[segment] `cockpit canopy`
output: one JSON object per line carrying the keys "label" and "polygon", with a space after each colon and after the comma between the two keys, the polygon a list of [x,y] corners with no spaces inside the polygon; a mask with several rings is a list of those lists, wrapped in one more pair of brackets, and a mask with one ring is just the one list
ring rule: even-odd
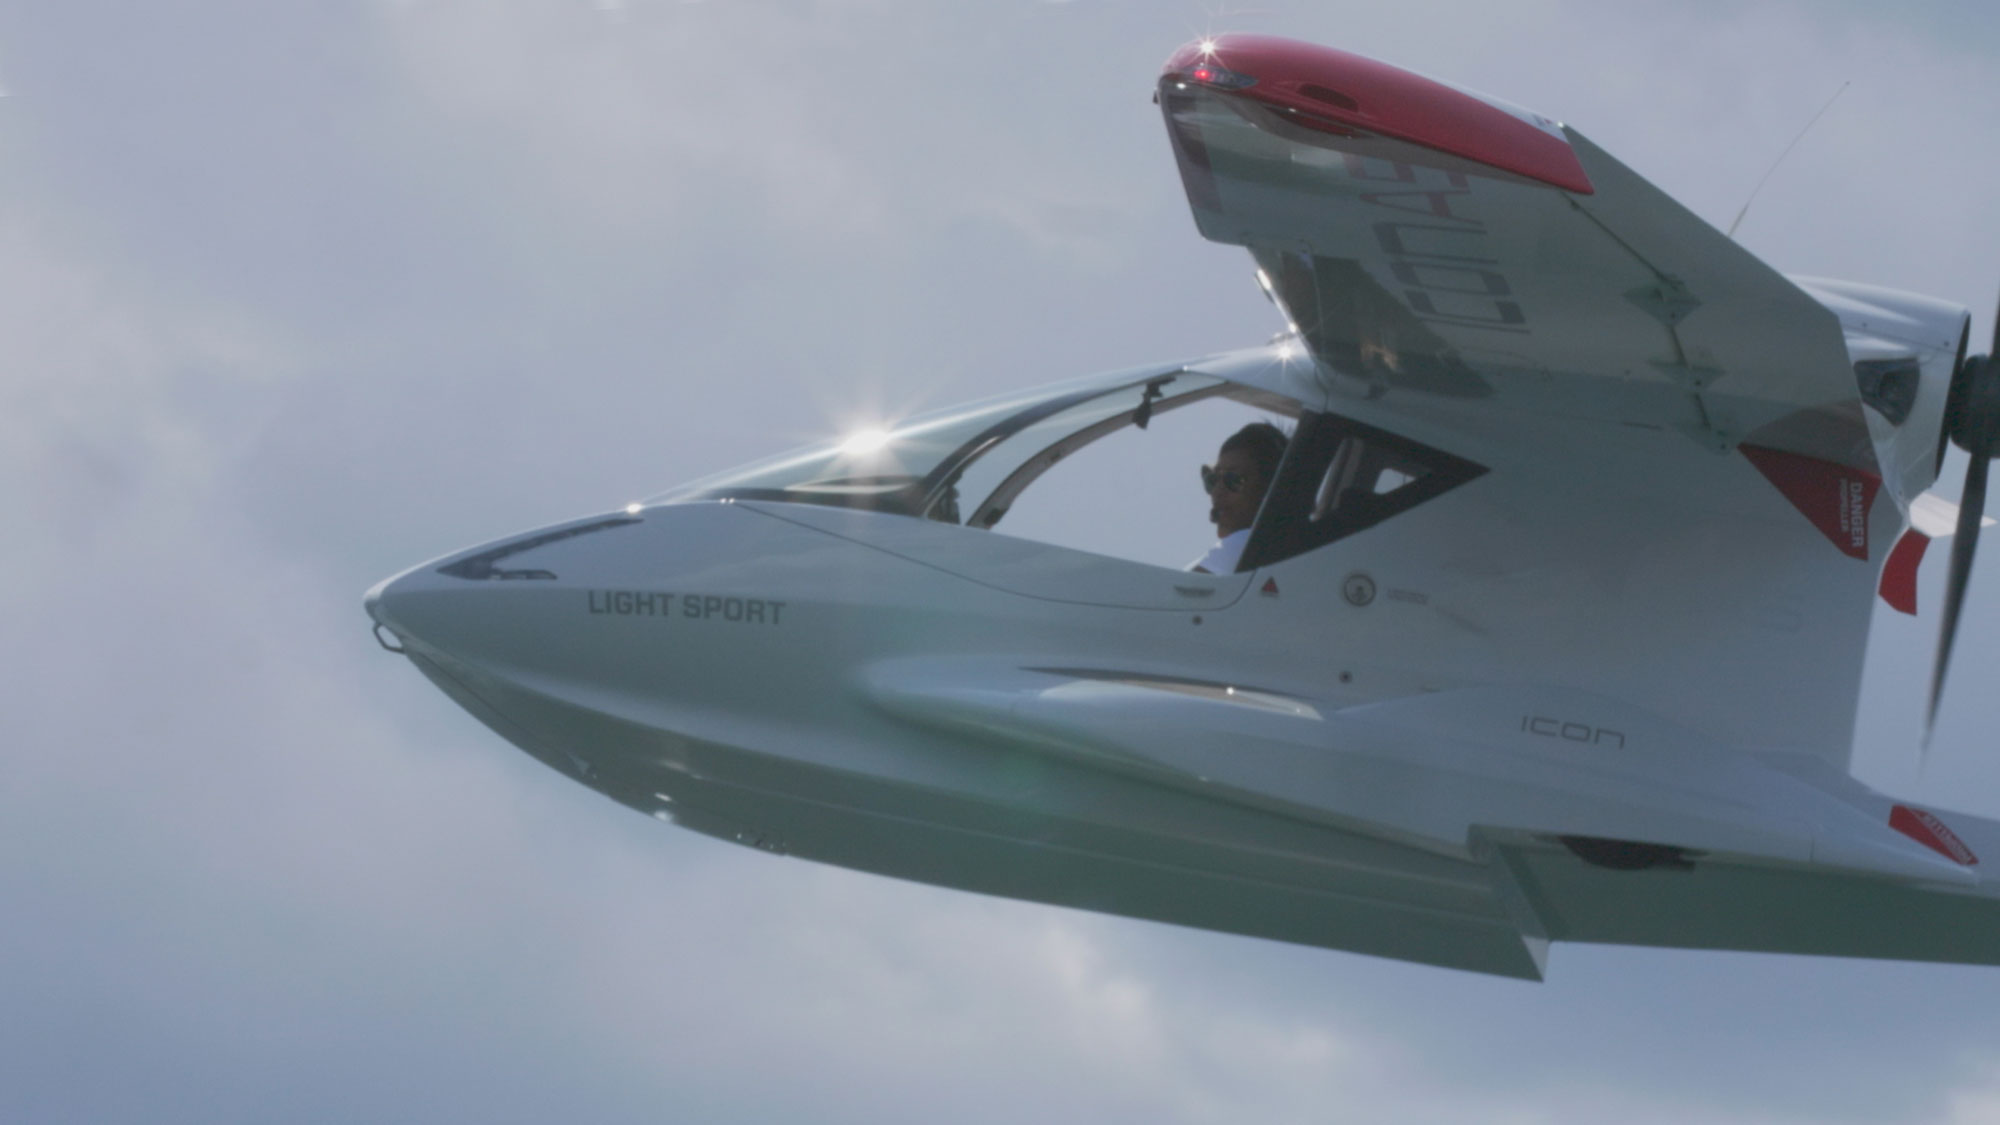
{"label": "cockpit canopy", "polygon": [[[1166,481],[1185,479],[1186,485],[1162,484],[1158,473],[1126,473],[1115,485],[1121,512],[1138,496],[1165,492],[1175,499],[1174,514],[1150,521],[1174,526],[1183,556],[1193,558],[1204,538],[1193,488],[1197,465],[1241,422],[1257,415],[1279,422],[1292,435],[1290,449],[1268,491],[1245,557],[1245,568],[1271,563],[1374,525],[1483,471],[1478,466],[1330,413],[1310,411],[1297,397],[1176,365],[1131,369],[989,399],[788,453],[694,482],[647,501],[760,500],[853,508],[991,530],[1001,524],[1033,482],[1086,448],[1118,432],[1148,430],[1155,420],[1201,402],[1226,407],[1187,450],[1176,447]],[[1082,548],[1132,558],[1132,549],[1098,543]]]}
{"label": "cockpit canopy", "polygon": [[761,499],[860,508],[991,529],[1028,484],[1071,452],[1127,426],[1146,427],[1154,417],[1212,397],[1226,396],[1272,413],[1295,418],[1299,404],[1281,396],[1175,367],[1152,367],[1103,375],[988,400],[915,418],[889,429],[864,431],[711,477],[655,498],[654,502],[705,499]]}

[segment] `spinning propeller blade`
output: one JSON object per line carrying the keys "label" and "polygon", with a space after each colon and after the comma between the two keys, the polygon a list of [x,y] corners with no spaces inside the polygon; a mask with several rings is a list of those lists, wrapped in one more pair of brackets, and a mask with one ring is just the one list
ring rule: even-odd
{"label": "spinning propeller blade", "polygon": [[1926,727],[1926,740],[1934,726],[1978,537],[1985,497],[1988,457],[1974,452],[1969,461],[1967,476],[1961,497],[1959,519],[1952,548],[1940,640],[1935,662]]}
{"label": "spinning propeller blade", "polygon": [[1970,357],[1955,371],[1946,405],[1944,435],[1969,453],[1967,475],[1959,503],[1959,516],[1952,549],[1941,633],[1934,669],[1925,733],[1926,744],[1934,727],[1977,544],[1985,501],[1988,463],[2000,450],[2000,363],[1993,357],[2000,357],[2000,316],[1996,316],[1994,345],[1988,355]]}

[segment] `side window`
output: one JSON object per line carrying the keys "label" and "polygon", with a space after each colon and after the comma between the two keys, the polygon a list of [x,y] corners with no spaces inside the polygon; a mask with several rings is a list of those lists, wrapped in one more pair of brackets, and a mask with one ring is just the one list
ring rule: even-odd
{"label": "side window", "polygon": [[967,526],[991,528],[994,533],[1177,570],[1188,567],[1214,544],[1216,536],[1200,468],[1215,461],[1219,444],[1246,423],[1265,421],[1289,430],[1301,407],[1294,399],[1228,383],[1186,395],[1161,398],[1142,429],[1129,413],[1052,440],[1033,442],[1034,456],[1017,459],[1019,472],[994,485],[984,500],[968,486],[961,501]]}
{"label": "side window", "polygon": [[1484,466],[1334,414],[1304,414],[1242,557],[1241,570],[1274,563],[1359,532],[1436,497],[1486,472]]}

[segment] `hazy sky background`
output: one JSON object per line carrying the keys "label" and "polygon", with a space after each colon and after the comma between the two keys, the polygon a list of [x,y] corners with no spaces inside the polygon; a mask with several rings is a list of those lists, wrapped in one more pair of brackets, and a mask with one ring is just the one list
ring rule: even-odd
{"label": "hazy sky background", "polygon": [[[0,569],[0,717],[0,1121],[1445,1121],[2000,1122],[2000,970],[1558,946],[1541,986],[971,896],[773,858],[658,825],[547,771],[478,726],[370,638],[358,598],[375,579],[440,552],[629,500],[876,415],[1263,341],[1277,327],[1243,253],[1196,237],[1149,90],[1164,57],[1204,31],[1272,31],[1375,55],[1563,118],[1719,226],[1841,81],[1854,83],[1766,185],[1739,238],[1782,270],[1871,281],[1969,303],[1983,340],[2000,283],[1998,16],[1981,4],[1660,3],[1142,4],[392,2],[304,5],[0,0]],[[1856,767],[1871,785],[1998,817],[2000,543],[1990,537],[1929,766],[1915,749],[1935,623],[1878,612]],[[1925,611],[1936,608],[1943,551],[1925,571]]]}

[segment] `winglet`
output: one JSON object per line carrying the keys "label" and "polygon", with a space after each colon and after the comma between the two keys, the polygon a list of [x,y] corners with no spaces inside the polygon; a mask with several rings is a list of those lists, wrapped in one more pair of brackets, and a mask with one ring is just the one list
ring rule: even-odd
{"label": "winglet", "polygon": [[1312,44],[1270,36],[1231,34],[1186,44],[1169,59],[1163,72],[1270,106],[1303,126],[1337,132],[1360,131],[1408,142],[1577,194],[1593,194],[1594,188],[1557,122],[1526,110],[1357,55]]}

